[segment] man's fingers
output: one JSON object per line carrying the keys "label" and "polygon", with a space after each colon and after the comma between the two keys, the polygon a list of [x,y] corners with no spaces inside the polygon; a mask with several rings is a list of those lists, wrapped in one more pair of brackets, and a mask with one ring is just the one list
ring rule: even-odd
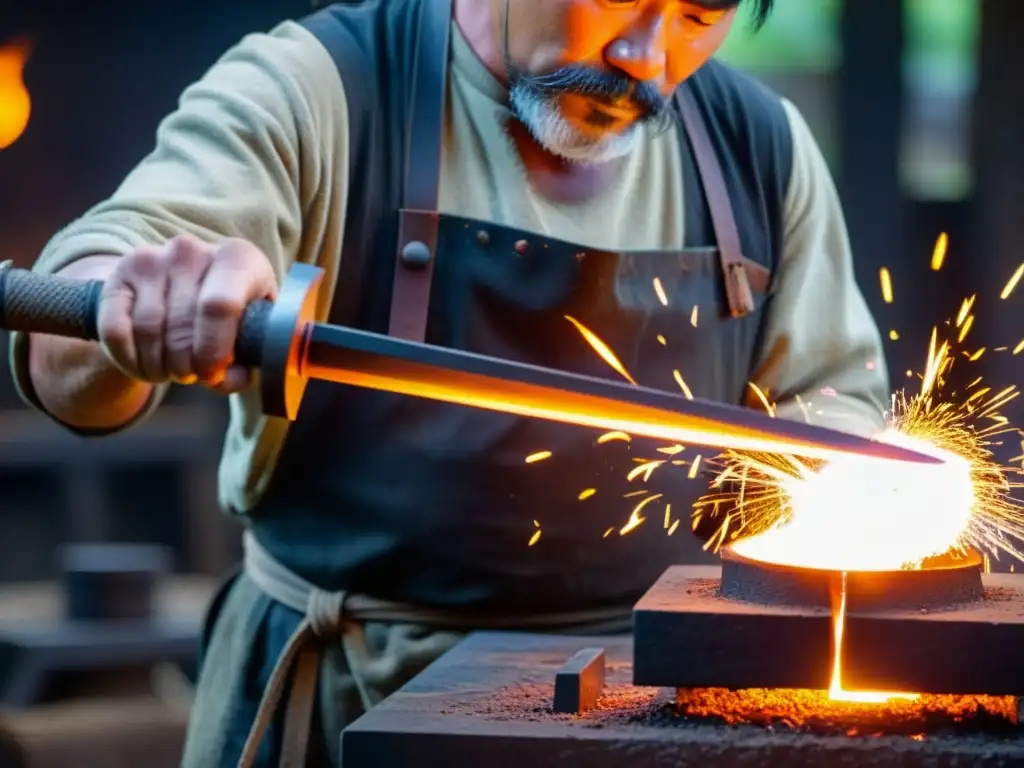
{"label": "man's fingers", "polygon": [[207,272],[198,295],[193,356],[196,372],[203,381],[212,381],[216,375],[223,374],[233,359],[235,341],[241,316],[248,304],[259,298],[273,296],[276,286],[272,269],[264,256],[252,244],[241,241],[227,241],[221,245]]}
{"label": "man's fingers", "polygon": [[106,281],[102,293],[97,316],[99,339],[106,354],[117,367],[127,374],[135,376],[137,369],[137,358],[132,320],[135,295],[133,289],[122,281],[116,272]]}
{"label": "man's fingers", "polygon": [[163,254],[139,250],[130,264],[130,270],[126,277],[131,283],[135,296],[132,315],[138,369],[144,379],[155,382],[167,381],[164,356],[166,319],[167,275],[163,262]]}
{"label": "man's fingers", "polygon": [[168,284],[166,302],[166,316],[164,340],[164,366],[169,378],[183,384],[195,383],[197,379],[193,358],[196,312],[198,301],[197,291],[212,261],[212,248],[193,238],[176,238],[168,244],[167,263]]}

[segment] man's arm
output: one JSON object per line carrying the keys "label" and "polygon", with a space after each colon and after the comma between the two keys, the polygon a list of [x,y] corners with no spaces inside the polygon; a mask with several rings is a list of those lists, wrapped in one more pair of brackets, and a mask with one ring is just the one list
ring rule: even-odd
{"label": "man's arm", "polygon": [[[155,149],[129,175],[112,196],[55,235],[33,269],[85,279],[106,279],[123,255],[187,234],[212,244],[234,237],[254,243],[270,260],[279,279],[294,260],[315,257],[317,245],[340,245],[340,217],[333,214],[344,206],[347,183],[347,109],[340,80],[330,55],[307,30],[288,22],[268,35],[249,35],[182,94],[178,109],[159,125]],[[10,363],[22,398],[76,431],[95,434],[113,431],[133,422],[157,405],[166,387],[132,381],[115,369],[97,344],[39,335],[13,334]]]}
{"label": "man's arm", "polygon": [[[784,102],[793,135],[794,161],[784,212],[784,248],[760,358],[751,379],[776,402],[778,417],[806,421],[870,436],[884,425],[883,413],[889,403],[889,384],[881,336],[855,280],[847,229],[835,186],[825,161],[803,117],[791,103]],[[752,395],[751,404],[756,406],[756,395]]]}

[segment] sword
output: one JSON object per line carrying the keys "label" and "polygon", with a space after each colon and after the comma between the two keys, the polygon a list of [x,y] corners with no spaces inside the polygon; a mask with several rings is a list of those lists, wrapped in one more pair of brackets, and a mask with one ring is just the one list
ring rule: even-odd
{"label": "sword", "polygon": [[[324,271],[309,265],[293,265],[275,301],[259,300],[248,306],[239,325],[234,363],[258,369],[263,413],[292,420],[296,419],[308,380],[313,379],[499,412],[711,448],[784,453],[825,460],[848,454],[918,463],[942,463],[935,457],[835,430],[776,418],[752,409],[697,399],[625,383],[554,370],[315,321],[315,309]],[[0,266],[0,329],[92,340],[98,340],[97,315],[103,282],[75,280],[15,269],[8,262]]]}

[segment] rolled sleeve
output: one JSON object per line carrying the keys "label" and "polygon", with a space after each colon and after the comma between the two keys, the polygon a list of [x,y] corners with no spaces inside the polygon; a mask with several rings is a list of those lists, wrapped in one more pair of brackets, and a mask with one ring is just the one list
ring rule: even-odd
{"label": "rolled sleeve", "polygon": [[[333,117],[322,108],[322,92],[336,85],[337,76],[327,52],[301,26],[287,21],[269,34],[250,35],[223,56],[200,80],[183,92],[177,109],[162,121],[157,130],[155,148],[131,172],[110,198],[96,205],[53,237],[32,268],[39,273],[55,273],[80,258],[96,255],[125,255],[144,245],[159,245],[177,235],[190,234],[208,242],[237,237],[256,243],[271,260],[280,279],[300,254],[303,240],[303,213],[320,193],[323,158],[319,128]],[[10,345],[10,364],[19,394],[30,405],[43,411],[29,376],[28,335],[14,333]],[[167,387],[157,387],[146,413],[157,407]]]}

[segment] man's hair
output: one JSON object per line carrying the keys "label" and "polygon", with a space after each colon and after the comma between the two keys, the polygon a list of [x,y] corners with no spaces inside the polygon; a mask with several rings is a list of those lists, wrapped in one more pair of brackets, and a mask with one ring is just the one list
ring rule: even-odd
{"label": "man's hair", "polygon": [[751,0],[754,29],[759,29],[763,27],[771,13],[774,5],[774,0]]}

